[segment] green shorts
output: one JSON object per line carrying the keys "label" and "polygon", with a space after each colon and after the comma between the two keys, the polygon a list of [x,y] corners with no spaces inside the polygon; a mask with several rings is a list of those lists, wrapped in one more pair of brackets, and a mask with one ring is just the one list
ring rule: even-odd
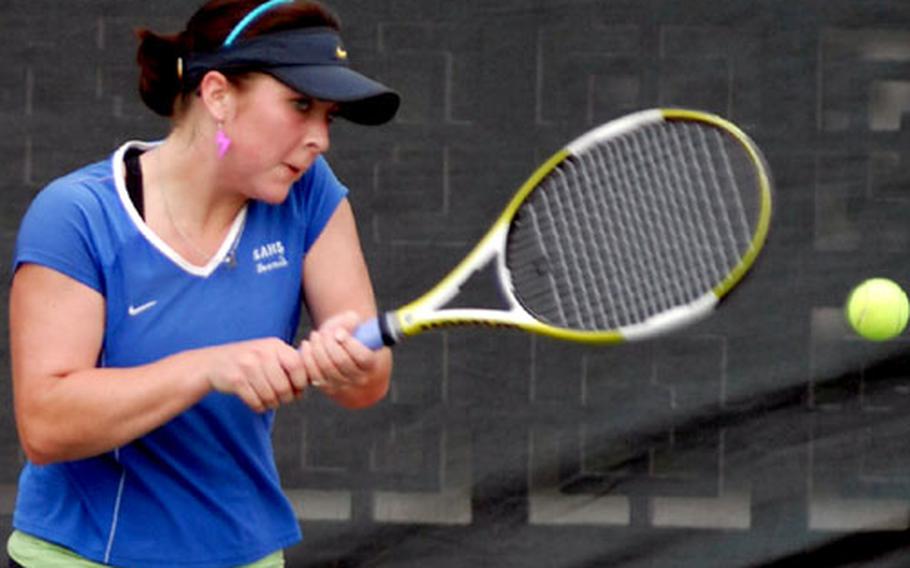
{"label": "green shorts", "polygon": [[[104,568],[104,565],[93,562],[82,557],[68,549],[16,530],[11,535],[8,541],[7,550],[10,557],[25,568],[35,567],[50,568]],[[237,568],[283,568],[285,564],[283,551],[278,551],[257,561]]]}

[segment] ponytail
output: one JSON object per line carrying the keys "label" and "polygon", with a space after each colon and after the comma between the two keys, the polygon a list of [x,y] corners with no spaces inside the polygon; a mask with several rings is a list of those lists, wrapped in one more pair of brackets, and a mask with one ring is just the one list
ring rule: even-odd
{"label": "ponytail", "polygon": [[142,101],[157,114],[168,118],[174,115],[175,103],[183,91],[182,79],[179,72],[180,63],[178,60],[183,56],[178,35],[163,36],[146,29],[141,29],[136,32],[140,43],[136,58],[141,71],[139,82],[139,91]]}

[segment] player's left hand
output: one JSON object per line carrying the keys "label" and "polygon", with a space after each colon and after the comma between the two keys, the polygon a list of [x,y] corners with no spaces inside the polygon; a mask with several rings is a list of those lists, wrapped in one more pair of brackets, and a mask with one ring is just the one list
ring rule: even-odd
{"label": "player's left hand", "polygon": [[311,384],[330,396],[338,394],[342,391],[366,386],[370,381],[370,372],[376,367],[378,360],[377,354],[355,339],[352,334],[362,320],[355,311],[347,311],[331,317],[309,335],[301,344],[299,350]]}

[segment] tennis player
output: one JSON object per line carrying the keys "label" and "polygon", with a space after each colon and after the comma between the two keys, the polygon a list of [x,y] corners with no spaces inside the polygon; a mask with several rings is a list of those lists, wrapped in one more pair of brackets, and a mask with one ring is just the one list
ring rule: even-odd
{"label": "tennis player", "polygon": [[[313,385],[345,407],[362,408],[383,399],[389,384],[392,357],[387,349],[374,353],[352,338],[351,330],[377,310],[346,192],[323,156],[329,148],[329,125],[335,116],[363,124],[381,124],[393,118],[400,102],[396,92],[352,70],[333,15],[316,3],[290,0],[209,0],[176,36],[139,32],[140,95],[152,111],[171,118],[172,128],[163,142],[127,142],[108,158],[55,180],[36,197],[24,218],[18,236],[11,293],[11,350],[17,427],[28,460],[22,472],[8,551],[14,566],[90,566],[171,567],[284,566],[282,550],[302,538],[296,516],[280,487],[270,437],[276,407],[294,402]],[[298,347],[292,346],[302,304],[307,307],[315,329]]]}

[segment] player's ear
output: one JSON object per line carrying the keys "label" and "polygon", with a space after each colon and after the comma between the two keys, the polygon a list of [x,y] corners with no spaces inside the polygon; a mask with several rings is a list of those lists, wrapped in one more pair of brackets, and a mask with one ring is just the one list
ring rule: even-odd
{"label": "player's ear", "polygon": [[223,122],[233,111],[235,93],[235,89],[228,79],[221,72],[215,71],[209,71],[203,78],[199,86],[199,94],[203,103],[216,122]]}

